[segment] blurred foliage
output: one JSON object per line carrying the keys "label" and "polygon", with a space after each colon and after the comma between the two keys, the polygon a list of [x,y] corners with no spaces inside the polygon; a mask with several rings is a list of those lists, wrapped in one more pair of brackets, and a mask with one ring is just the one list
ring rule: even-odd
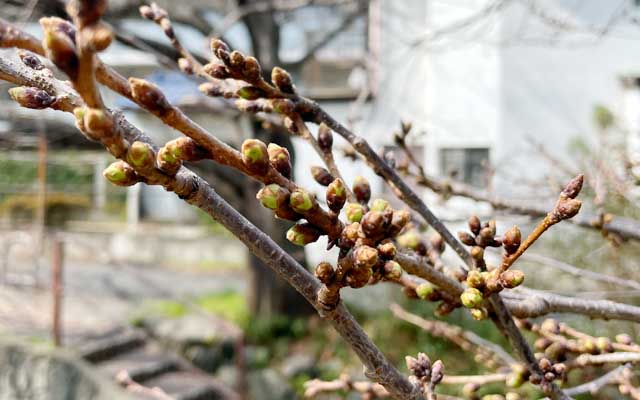
{"label": "blurred foliage", "polygon": [[[46,224],[50,226],[58,226],[74,216],[83,215],[90,208],[91,204],[90,198],[84,195],[64,193],[47,193],[46,198]],[[33,220],[37,212],[38,204],[38,196],[31,194],[20,194],[6,197],[0,204],[0,215],[7,215],[13,222],[28,221]]]}
{"label": "blurred foliage", "polygon": [[237,325],[242,327],[246,326],[249,320],[249,314],[247,304],[243,294],[232,290],[227,290],[225,291],[203,296],[197,299],[196,303],[205,310],[211,313],[233,322]]}
{"label": "blurred foliage", "polygon": [[594,105],[593,114],[593,119],[596,124],[601,130],[605,130],[613,126],[615,122],[615,118],[612,112],[605,106],[601,104]]}
{"label": "blurred foliage", "polygon": [[[53,185],[78,184],[91,184],[93,177],[93,167],[87,164],[77,165],[79,164],[68,165],[56,163],[47,163],[47,183]],[[6,157],[0,157],[0,171],[3,171],[0,175],[0,185],[5,184],[28,184],[35,183],[38,178],[38,167],[37,162],[33,161],[13,160]]]}

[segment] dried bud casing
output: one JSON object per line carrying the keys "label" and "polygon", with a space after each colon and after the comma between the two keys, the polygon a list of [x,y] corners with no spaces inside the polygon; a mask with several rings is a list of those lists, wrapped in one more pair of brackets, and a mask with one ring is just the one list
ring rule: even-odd
{"label": "dried bud casing", "polygon": [[326,201],[329,208],[336,213],[340,211],[344,205],[346,201],[347,197],[346,192],[346,188],[342,180],[337,178],[328,185],[326,193]]}
{"label": "dried bud casing", "polygon": [[241,148],[242,158],[243,162],[248,169],[250,171],[255,174],[265,174],[269,167],[269,160],[267,146],[262,141],[255,139],[248,139],[243,142]]}
{"label": "dried bud casing", "polygon": [[132,143],[127,152],[127,161],[130,165],[139,170],[149,170],[155,168],[155,163],[156,155],[152,147],[147,143],[136,141]]}
{"label": "dried bud casing", "polygon": [[33,109],[45,109],[52,105],[56,99],[54,96],[49,95],[46,91],[33,87],[15,87],[8,90],[11,98],[23,107]]}
{"label": "dried bud casing", "polygon": [[355,203],[348,203],[345,208],[346,219],[350,222],[361,222],[364,212],[364,208],[361,204]]}
{"label": "dried bud casing", "polygon": [[467,232],[460,231],[462,232],[458,232],[458,237],[460,241],[464,244],[468,246],[472,246],[476,244],[476,240],[475,239],[472,235]]}
{"label": "dried bud casing", "polygon": [[520,246],[521,242],[521,232],[517,226],[514,226],[506,232],[503,236],[502,240],[504,249],[508,255],[514,254]]}
{"label": "dried bud casing", "polygon": [[381,257],[387,259],[392,259],[396,257],[397,251],[396,247],[392,241],[388,240],[389,241],[384,241],[377,246],[377,249]]}
{"label": "dried bud casing", "polygon": [[313,196],[304,190],[302,189],[298,189],[291,193],[290,198],[290,205],[294,211],[303,214],[317,207],[317,204]]}
{"label": "dried bud casing", "polygon": [[311,173],[313,177],[316,182],[323,186],[327,186],[334,181],[334,178],[329,171],[322,167],[318,166],[311,166]]}
{"label": "dried bud casing", "polygon": [[129,78],[129,82],[133,99],[149,111],[155,114],[164,114],[171,106],[164,94],[156,85],[146,80],[133,77]]}
{"label": "dried bud casing", "polygon": [[482,294],[478,289],[474,288],[468,288],[461,294],[460,299],[463,305],[468,308],[477,308],[483,303],[483,298]]}
{"label": "dried bud casing", "polygon": [[281,92],[291,94],[295,93],[295,89],[293,85],[291,77],[289,73],[283,69],[279,67],[274,67],[272,70],[271,79],[273,83]]}
{"label": "dried bud casing", "polygon": [[333,136],[330,128],[325,124],[321,123],[318,130],[317,140],[320,147],[325,153],[330,152],[332,148],[333,144]]}
{"label": "dried bud casing", "polygon": [[290,154],[286,148],[278,145],[274,143],[270,143],[267,148],[269,159],[270,164],[281,174],[286,178],[290,179],[292,175],[292,166],[291,161]]}
{"label": "dried bud casing", "polygon": [[335,275],[335,271],[331,264],[326,262],[322,262],[317,265],[315,270],[315,274],[319,281],[326,285],[330,284],[333,280]]}
{"label": "dried bud casing", "polygon": [[116,161],[110,165],[104,170],[103,175],[107,180],[113,184],[120,186],[131,186],[139,182],[140,180],[134,169],[124,161]]}
{"label": "dried bud casing", "polygon": [[304,246],[308,244],[312,243],[318,240],[321,234],[321,232],[314,226],[308,223],[298,223],[292,227],[287,231],[286,238],[292,243],[300,246]]}
{"label": "dried bud casing", "polygon": [[358,201],[362,203],[367,203],[371,196],[371,188],[369,183],[367,179],[362,176],[357,176],[354,180],[353,187],[353,191]]}

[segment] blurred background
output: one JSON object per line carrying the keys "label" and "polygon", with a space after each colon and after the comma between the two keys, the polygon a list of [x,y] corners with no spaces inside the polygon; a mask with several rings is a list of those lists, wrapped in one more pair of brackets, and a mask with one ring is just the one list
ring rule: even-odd
{"label": "blurred background", "polygon": [[[380,151],[394,154],[397,167],[453,230],[463,229],[469,215],[498,219],[498,233],[516,223],[527,233],[537,220],[478,200],[482,197],[547,211],[564,183],[579,172],[586,173],[584,217],[599,221],[612,214],[632,224],[640,215],[640,2],[632,0],[371,0],[184,0],[157,2],[170,13],[178,38],[199,60],[210,60],[209,37],[221,37],[233,48],[257,56],[266,71],[279,64],[292,73],[299,92],[315,100]],[[361,365],[337,335],[318,319],[302,299],[248,253],[242,244],[209,218],[161,188],[138,185],[127,188],[109,186],[101,171],[113,161],[106,152],[77,133],[72,116],[50,110],[34,111],[18,107],[6,94],[11,85],[1,82],[0,93],[0,339],[2,374],[31,387],[35,397],[52,378],[48,365],[66,363],[59,377],[61,398],[120,398],[112,378],[125,370],[133,380],[181,399],[233,398],[234,392],[249,399],[299,399],[304,381],[313,378],[333,379],[343,372],[362,377]],[[294,157],[296,182],[321,195],[324,189],[313,180],[308,167],[323,163],[305,142],[239,113],[222,100],[201,96],[197,79],[183,75],[177,67],[178,56],[158,26],[138,16],[139,0],[112,0],[105,20],[114,27],[117,41],[100,57],[123,74],[152,80],[193,119],[236,148],[249,136],[288,146]],[[543,237],[520,263],[528,286],[558,293],[639,304],[640,285],[623,287],[583,277],[573,267],[610,274],[634,283],[640,261],[638,243],[610,232],[562,224]],[[355,291],[344,289],[344,297],[377,344],[400,366],[405,355],[422,351],[444,360],[449,373],[472,374],[481,370],[484,362],[392,316],[387,306],[395,301],[426,318],[434,318],[434,304],[406,300],[396,287],[382,284]],[[291,246],[284,238],[287,226],[259,208],[254,196],[260,186],[229,170],[204,161],[193,167],[236,207],[308,266],[336,259],[337,253],[325,251],[327,238],[303,249]],[[65,16],[63,2],[52,0],[1,0],[0,17],[41,38],[40,16]],[[110,107],[122,109],[130,121],[161,144],[179,135],[133,104],[105,89],[103,93]],[[399,205],[389,188],[336,137],[337,161],[348,183],[360,174],[370,180],[375,195]],[[638,334],[638,327],[625,323],[602,323],[577,317],[565,320],[594,335]],[[504,340],[490,323],[474,322],[462,309],[445,318],[504,345]],[[74,357],[49,351],[57,345],[72,351]],[[409,135],[401,136],[401,121],[412,124]],[[0,57],[16,58],[15,50],[1,49]],[[449,249],[444,258],[454,266],[459,262]],[[455,187],[464,188],[466,196],[455,195]],[[91,367],[75,360],[81,354]]]}

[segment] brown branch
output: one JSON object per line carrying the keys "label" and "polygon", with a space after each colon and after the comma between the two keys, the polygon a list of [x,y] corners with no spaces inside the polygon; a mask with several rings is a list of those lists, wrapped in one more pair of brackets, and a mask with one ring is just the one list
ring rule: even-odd
{"label": "brown branch", "polygon": [[630,352],[614,352],[616,353],[600,354],[596,355],[588,354],[582,354],[572,360],[564,363],[568,369],[581,368],[592,365],[615,364],[619,364],[636,363],[640,362],[640,353]]}

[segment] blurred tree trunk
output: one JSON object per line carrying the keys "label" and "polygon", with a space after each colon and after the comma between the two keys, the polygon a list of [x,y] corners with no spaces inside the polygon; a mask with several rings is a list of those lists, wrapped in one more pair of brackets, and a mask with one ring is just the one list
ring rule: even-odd
{"label": "blurred tree trunk", "polygon": [[[248,296],[250,309],[254,316],[267,317],[277,314],[296,315],[312,313],[312,308],[293,288],[271,271],[254,256],[250,254],[250,274]],[[245,16],[243,20],[249,31],[254,55],[261,63],[265,77],[267,80],[273,67],[280,64],[279,56],[280,30],[275,20],[273,11],[263,13],[255,13]],[[246,180],[244,188],[244,214],[255,224],[272,238],[291,255],[304,265],[305,257],[303,248],[292,244],[284,237],[292,222],[275,219],[272,212],[261,207],[256,204],[255,196],[261,185],[253,180]],[[260,123],[255,122],[253,126],[255,137],[267,143],[274,142],[289,149],[293,163],[295,157],[290,137],[287,133],[264,130]],[[239,1],[240,6],[250,4],[256,0]]]}

